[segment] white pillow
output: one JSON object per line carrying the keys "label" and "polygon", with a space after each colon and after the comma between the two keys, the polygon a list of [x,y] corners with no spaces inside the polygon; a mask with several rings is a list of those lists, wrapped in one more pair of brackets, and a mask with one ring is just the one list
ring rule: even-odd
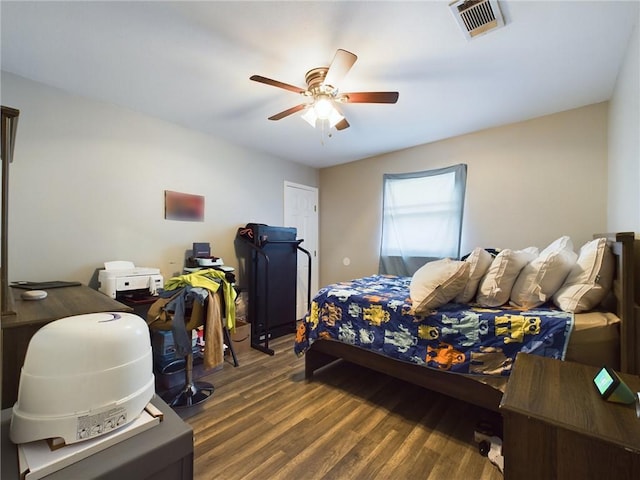
{"label": "white pillow", "polygon": [[494,258],[487,272],[481,280],[478,289],[476,301],[482,306],[489,307],[494,307],[504,305],[508,300],[514,283],[518,275],[525,265],[537,257],[539,250],[535,247],[530,247],[520,250],[504,249]]}
{"label": "white pillow", "polygon": [[510,297],[511,303],[521,308],[534,308],[550,300],[552,296],[562,285],[576,262],[578,256],[573,250],[573,244],[569,236],[563,236],[552,243],[541,252],[539,256],[526,265],[518,276],[513,286]]}
{"label": "white pillow", "polygon": [[598,238],[583,245],[580,250],[577,261],[563,284],[553,297],[554,304],[564,311],[576,313],[591,310],[601,303],[611,288],[615,269],[615,260],[605,238]]}
{"label": "white pillow", "polygon": [[477,288],[480,281],[490,266],[493,259],[492,255],[483,248],[477,247],[469,254],[465,260],[469,265],[469,277],[463,290],[454,298],[457,303],[468,303],[472,301],[476,294]]}
{"label": "white pillow", "polygon": [[415,272],[410,283],[410,295],[413,305],[413,314],[424,315],[437,308],[453,300],[464,287],[468,278],[469,264],[465,262],[452,260],[448,258],[429,262]]}

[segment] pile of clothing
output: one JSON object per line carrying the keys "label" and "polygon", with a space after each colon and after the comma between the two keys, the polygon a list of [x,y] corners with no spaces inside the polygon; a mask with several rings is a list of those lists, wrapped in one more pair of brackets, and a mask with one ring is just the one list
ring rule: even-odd
{"label": "pile of clothing", "polygon": [[213,368],[224,362],[224,345],[223,328],[235,331],[235,304],[237,293],[224,271],[213,269],[205,269],[170,278],[158,294],[159,298],[151,306],[147,315],[147,323],[151,329],[172,330],[177,356],[185,357],[192,352],[191,332],[186,327],[192,315],[203,315],[202,323],[204,327],[204,348],[203,363],[205,369]]}

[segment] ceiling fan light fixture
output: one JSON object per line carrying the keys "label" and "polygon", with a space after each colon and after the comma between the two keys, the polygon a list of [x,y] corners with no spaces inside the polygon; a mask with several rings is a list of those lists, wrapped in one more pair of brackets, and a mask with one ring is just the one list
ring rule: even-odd
{"label": "ceiling fan light fixture", "polygon": [[329,119],[331,115],[335,110],[331,102],[328,98],[324,96],[319,96],[314,103],[313,108],[316,114],[319,119],[325,120]]}
{"label": "ceiling fan light fixture", "polygon": [[329,126],[329,128],[332,128],[344,118],[332,104],[331,100],[324,98],[320,98],[307,108],[305,113],[300,116],[313,127],[316,128],[326,122]]}
{"label": "ceiling fan light fixture", "polygon": [[316,113],[313,107],[308,107],[310,108],[307,108],[305,113],[301,115],[301,118],[311,125],[311,126],[315,128],[316,126],[316,121],[318,118]]}
{"label": "ceiling fan light fixture", "polygon": [[339,113],[336,109],[332,107],[331,110],[330,114],[328,119],[330,128],[332,128],[338,123],[344,119],[344,116]]}

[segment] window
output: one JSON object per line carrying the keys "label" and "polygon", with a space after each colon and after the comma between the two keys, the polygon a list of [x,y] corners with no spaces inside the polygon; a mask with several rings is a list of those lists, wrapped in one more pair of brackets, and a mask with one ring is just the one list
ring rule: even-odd
{"label": "window", "polygon": [[383,273],[410,276],[427,261],[444,257],[459,258],[464,198],[466,183],[466,165],[462,164],[450,167],[420,172],[401,174],[385,174],[383,178],[383,212],[382,235],[379,272]]}

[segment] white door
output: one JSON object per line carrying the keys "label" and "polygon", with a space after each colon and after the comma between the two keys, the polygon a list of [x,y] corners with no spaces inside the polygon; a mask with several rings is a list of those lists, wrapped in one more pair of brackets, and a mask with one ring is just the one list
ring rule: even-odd
{"label": "white door", "polygon": [[[284,181],[284,226],[297,228],[297,239],[304,239],[300,246],[309,252],[311,256],[311,298],[318,291],[318,258],[317,254],[318,246],[318,188],[307,186]],[[298,271],[297,288],[297,299],[296,318],[303,318],[307,311],[309,299],[308,294],[309,258],[304,252],[298,251],[297,267]]]}

